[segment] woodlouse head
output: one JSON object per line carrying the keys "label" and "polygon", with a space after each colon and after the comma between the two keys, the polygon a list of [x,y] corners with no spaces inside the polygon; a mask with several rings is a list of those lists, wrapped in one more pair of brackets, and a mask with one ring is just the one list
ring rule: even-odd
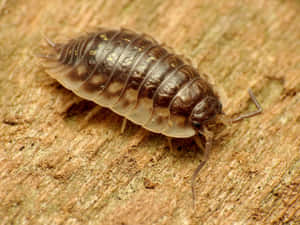
{"label": "woodlouse head", "polygon": [[217,97],[211,96],[207,96],[195,105],[190,116],[190,120],[195,130],[199,130],[205,125],[212,124],[210,123],[215,123],[216,117],[218,114],[222,114],[222,105],[220,102]]}

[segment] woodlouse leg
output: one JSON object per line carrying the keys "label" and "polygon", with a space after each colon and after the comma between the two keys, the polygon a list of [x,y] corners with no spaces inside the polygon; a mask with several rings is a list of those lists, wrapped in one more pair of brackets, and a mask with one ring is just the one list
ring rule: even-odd
{"label": "woodlouse leg", "polygon": [[167,137],[168,143],[169,148],[172,153],[173,151],[172,138],[171,137]]}
{"label": "woodlouse leg", "polygon": [[63,114],[67,112],[70,107],[75,104],[77,104],[81,101],[83,100],[76,97],[73,97],[72,99],[64,103],[63,105],[58,111],[59,114]]}
{"label": "woodlouse leg", "polygon": [[232,119],[232,123],[233,123],[243,120],[243,119],[252,117],[257,115],[261,113],[263,110],[260,104],[257,100],[251,89],[249,89],[248,92],[249,94],[251,99],[255,105],[257,109],[257,110],[252,112],[241,115],[236,118]]}
{"label": "woodlouse leg", "polygon": [[125,118],[123,118],[121,129],[121,134],[123,134],[125,130],[127,123],[127,119]]}
{"label": "woodlouse leg", "polygon": [[86,124],[87,126],[89,120],[99,112],[102,108],[101,106],[97,105],[93,108],[93,109],[89,111],[87,115],[85,116],[84,120],[80,126],[79,130],[81,130],[86,127]]}
{"label": "woodlouse leg", "polygon": [[201,134],[205,136],[206,141],[205,148],[202,144],[200,137],[196,135],[195,137],[194,135],[195,144],[196,142],[197,146],[203,150],[204,155],[203,159],[197,167],[193,174],[192,179],[191,185],[192,191],[193,207],[195,210],[195,184],[196,178],[198,174],[203,167],[206,163],[207,162],[209,157],[209,153],[212,147],[213,139],[213,133],[206,128],[204,126],[204,132],[202,133]]}

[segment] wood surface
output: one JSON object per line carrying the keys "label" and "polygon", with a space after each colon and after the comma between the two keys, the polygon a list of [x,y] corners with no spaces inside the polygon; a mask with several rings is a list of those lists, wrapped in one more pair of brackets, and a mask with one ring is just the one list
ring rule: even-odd
{"label": "wood surface", "polygon": [[[191,0],[187,1],[177,0],[83,0],[48,1],[30,0],[0,0],[0,224],[103,224],[108,225],[179,224],[300,224],[300,17],[300,0]],[[227,127],[225,135],[216,139],[209,160],[198,176],[196,188],[196,208],[192,209],[191,175],[203,156],[191,140],[173,140],[174,150],[169,150],[166,138],[161,135],[148,133],[138,126],[128,122],[125,134],[120,133],[122,118],[109,111],[79,98],[48,76],[40,65],[35,55],[40,52],[44,34],[55,41],[65,40],[99,26],[119,28],[124,27],[149,34],[174,49],[176,53],[186,55],[200,71],[205,72],[221,98],[226,114],[233,116],[255,109],[246,91],[251,87],[264,109],[263,114]]]}

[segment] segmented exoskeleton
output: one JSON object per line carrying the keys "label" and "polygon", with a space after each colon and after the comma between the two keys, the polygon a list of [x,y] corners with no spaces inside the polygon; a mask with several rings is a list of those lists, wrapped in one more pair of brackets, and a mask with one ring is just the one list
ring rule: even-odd
{"label": "segmented exoskeleton", "polygon": [[[212,142],[212,135],[207,128],[208,124],[215,123],[217,119],[223,117],[222,106],[218,97],[208,82],[198,73],[194,67],[177,55],[171,52],[152,38],[146,35],[136,33],[126,29],[113,30],[109,29],[99,29],[98,31],[72,40],[65,44],[56,44],[47,39],[48,44],[52,47],[47,55],[42,56],[44,65],[48,73],[65,87],[72,91],[82,98],[93,101],[99,105],[108,108],[127,119],[142,126],[147,130],[165,135],[169,137],[182,138],[195,137],[197,145],[202,146],[197,138],[200,133],[206,137],[205,153],[210,150]],[[251,97],[257,106],[259,111],[236,118],[233,122],[255,115],[262,110],[251,93]],[[193,183],[198,172],[204,164],[203,161],[194,173]]]}

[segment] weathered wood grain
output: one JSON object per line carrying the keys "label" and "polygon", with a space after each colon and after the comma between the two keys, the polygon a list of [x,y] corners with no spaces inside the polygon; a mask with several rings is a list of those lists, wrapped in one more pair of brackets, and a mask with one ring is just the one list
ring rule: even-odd
{"label": "weathered wood grain", "polygon": [[[49,1],[26,0],[4,1],[0,3],[0,210],[0,224],[200,224],[298,224],[300,220],[300,14],[300,1],[256,0],[252,1],[224,0],[192,0],[188,1],[172,0],[117,0],[97,1],[57,0]],[[229,127],[226,135],[216,141],[210,159],[197,180],[197,192],[196,209],[193,211],[190,184],[190,178],[202,155],[190,141],[174,140],[175,151],[168,150],[166,139],[161,135],[148,134],[137,126],[129,124],[125,134],[120,134],[122,119],[106,109],[99,109],[93,104],[82,100],[63,88],[45,73],[34,54],[39,52],[43,33],[54,40],[67,39],[78,33],[87,31],[97,26],[124,27],[148,33],[175,49],[177,53],[185,54],[202,71],[206,72],[221,97],[226,113],[233,115],[253,109],[247,93],[247,88],[252,88],[264,108],[264,114]]]}

